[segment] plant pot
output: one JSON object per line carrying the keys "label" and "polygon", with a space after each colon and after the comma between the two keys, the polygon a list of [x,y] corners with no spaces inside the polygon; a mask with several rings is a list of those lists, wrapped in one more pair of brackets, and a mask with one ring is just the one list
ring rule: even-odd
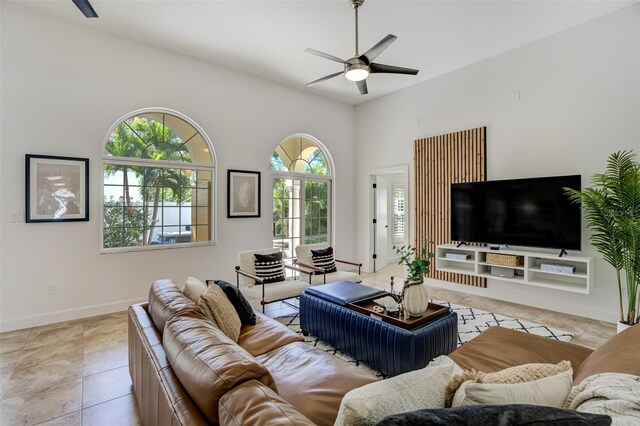
{"label": "plant pot", "polygon": [[623,323],[619,321],[617,323],[617,333],[620,333],[628,328],[632,327],[632,325],[630,325]]}
{"label": "plant pot", "polygon": [[406,312],[411,316],[421,316],[427,310],[428,304],[428,292],[426,286],[421,282],[410,282],[405,286],[407,286],[404,291],[403,305]]}

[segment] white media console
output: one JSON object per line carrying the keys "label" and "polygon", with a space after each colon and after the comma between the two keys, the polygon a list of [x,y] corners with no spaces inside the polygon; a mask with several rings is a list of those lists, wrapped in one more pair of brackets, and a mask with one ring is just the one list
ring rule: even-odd
{"label": "white media console", "polygon": [[[566,255],[560,258],[557,253],[546,253],[506,249],[494,250],[484,246],[465,246],[457,247],[454,243],[436,246],[436,269],[441,271],[464,274],[511,282],[518,284],[536,286],[579,293],[588,294],[593,286],[594,268],[593,258]],[[524,260],[522,265],[515,267],[490,264],[486,262],[486,253],[522,256]],[[552,263],[572,266],[576,267],[574,273],[567,273],[548,271],[544,271],[540,268],[542,263]],[[512,278],[491,275],[491,266],[498,266],[515,270],[516,275]],[[446,253],[457,253],[467,255],[467,260],[446,259]]]}

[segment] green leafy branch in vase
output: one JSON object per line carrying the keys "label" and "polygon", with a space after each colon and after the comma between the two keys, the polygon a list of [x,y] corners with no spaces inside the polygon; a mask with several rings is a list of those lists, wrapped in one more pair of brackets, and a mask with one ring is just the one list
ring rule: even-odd
{"label": "green leafy branch in vase", "polygon": [[424,278],[430,271],[431,259],[435,257],[434,253],[429,251],[428,247],[434,243],[430,238],[424,238],[419,248],[411,245],[404,245],[400,247],[393,245],[393,248],[400,257],[397,265],[405,265],[408,273],[406,287],[413,285],[421,284],[424,282]]}

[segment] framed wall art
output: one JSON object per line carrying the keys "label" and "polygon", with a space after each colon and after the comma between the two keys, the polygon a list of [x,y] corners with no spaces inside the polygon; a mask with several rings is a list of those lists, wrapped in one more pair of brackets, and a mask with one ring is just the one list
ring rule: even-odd
{"label": "framed wall art", "polygon": [[89,160],[85,158],[66,157],[26,154],[26,223],[42,222],[89,221]]}
{"label": "framed wall art", "polygon": [[253,171],[233,170],[229,168],[227,176],[227,218],[255,217],[260,217],[261,185],[261,173]]}

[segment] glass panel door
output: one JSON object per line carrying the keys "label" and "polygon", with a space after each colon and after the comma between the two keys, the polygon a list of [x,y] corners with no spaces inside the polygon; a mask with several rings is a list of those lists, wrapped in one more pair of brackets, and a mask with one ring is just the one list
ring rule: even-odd
{"label": "glass panel door", "polygon": [[328,232],[329,182],[325,181],[306,180],[305,185],[305,223],[304,244],[312,244],[323,243],[329,241]]}

